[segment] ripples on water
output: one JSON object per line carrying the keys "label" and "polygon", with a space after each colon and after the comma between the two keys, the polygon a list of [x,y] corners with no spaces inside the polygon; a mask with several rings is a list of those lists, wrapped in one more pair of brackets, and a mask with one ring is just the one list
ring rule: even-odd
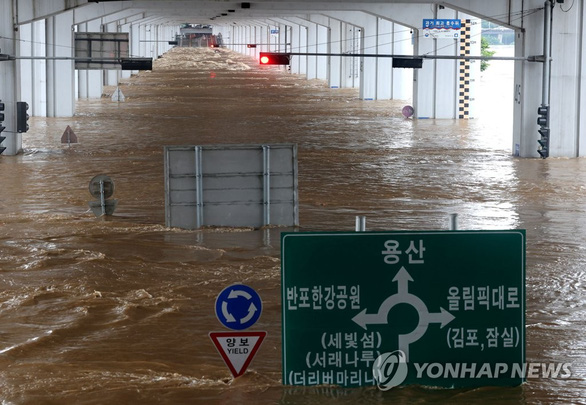
{"label": "ripples on water", "polygon": [[[353,230],[355,215],[366,215],[368,230],[411,229],[447,229],[449,213],[459,213],[460,229],[527,229],[527,359],[534,362],[570,361],[578,367],[586,358],[584,297],[586,182],[584,159],[516,159],[511,157],[507,128],[500,122],[477,120],[464,122],[404,119],[400,113],[404,101],[361,102],[355,90],[329,90],[320,81],[311,81],[256,66],[254,62],[233,53],[191,50],[161,59],[153,72],[144,72],[121,85],[127,101],[118,105],[108,99],[79,101],[76,118],[31,118],[31,131],[24,135],[25,154],[1,158],[0,233],[0,398],[5,404],[250,403],[260,404],[389,403],[585,403],[584,368],[568,380],[532,380],[520,387],[446,390],[406,387],[382,393],[376,389],[294,388],[280,386],[280,274],[279,228],[187,231],[164,228],[163,145],[294,142],[298,144],[301,230]],[[234,382],[206,334],[221,328],[213,312],[215,297],[226,285],[236,282],[253,285],[263,298],[263,314],[256,328],[270,332],[249,372]],[[112,218],[100,221],[87,210],[89,179],[105,172],[115,181],[119,207]],[[76,132],[81,143],[67,147],[59,142],[67,124]]]}

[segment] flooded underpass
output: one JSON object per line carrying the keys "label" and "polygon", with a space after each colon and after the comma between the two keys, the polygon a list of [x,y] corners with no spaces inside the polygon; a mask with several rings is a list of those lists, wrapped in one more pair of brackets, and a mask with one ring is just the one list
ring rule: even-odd
{"label": "flooded underpass", "polygon": [[[400,114],[405,101],[359,101],[355,89],[329,89],[320,81],[307,81],[223,49],[176,49],[155,62],[153,72],[143,72],[119,85],[127,100],[119,104],[107,98],[78,101],[74,118],[30,118],[31,130],[23,136],[24,154],[0,157],[0,398],[3,404],[60,404],[201,403],[302,404],[491,403],[514,404],[586,403],[585,273],[586,259],[586,164],[584,159],[521,159],[510,156],[510,136],[497,121],[410,120]],[[281,384],[281,336],[280,233],[291,228],[209,228],[193,231],[165,228],[164,145],[252,144],[294,143],[298,145],[300,229],[304,231],[353,231],[356,215],[367,216],[367,230],[447,230],[449,213],[459,213],[459,229],[481,230],[526,229],[527,241],[526,361],[572,363],[571,378],[529,379],[523,386],[507,388],[443,389],[409,386],[382,392],[376,388],[288,387]],[[238,282],[253,286],[263,298],[263,313],[255,328],[269,333],[247,373],[234,381],[207,334],[222,329],[214,313],[215,298],[225,286]],[[90,178],[105,172],[115,183],[119,205],[113,217],[98,220],[88,209]],[[64,145],[59,141],[68,124],[77,134],[79,144]]]}

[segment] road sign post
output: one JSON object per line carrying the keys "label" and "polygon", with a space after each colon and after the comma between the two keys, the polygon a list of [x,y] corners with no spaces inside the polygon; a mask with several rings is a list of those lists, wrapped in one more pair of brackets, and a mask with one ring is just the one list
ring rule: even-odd
{"label": "road sign post", "polygon": [[253,359],[256,353],[266,336],[266,331],[261,331],[257,332],[210,332],[209,336],[234,377],[238,377],[244,373]]}
{"label": "road sign post", "polygon": [[243,330],[252,326],[260,317],[262,310],[262,301],[256,291],[250,287],[242,284],[236,284],[227,287],[218,295],[215,306],[217,319],[226,327],[235,330]]}
{"label": "road sign post", "polygon": [[210,338],[234,377],[238,377],[244,373],[252,361],[267,334],[266,331],[241,331],[254,325],[260,317],[262,312],[262,301],[258,293],[252,288],[243,284],[235,284],[224,288],[216,298],[215,311],[218,319],[225,327],[234,330],[229,332],[209,332]]}
{"label": "road sign post", "polygon": [[114,194],[114,183],[110,177],[104,174],[96,175],[90,180],[89,187],[89,193],[100,201],[91,201],[88,203],[93,213],[98,217],[106,215],[112,215],[117,205],[118,201],[114,199],[110,200],[108,199]]}
{"label": "road sign post", "polygon": [[[353,233],[284,233],[282,239],[283,381],[286,385],[308,385],[331,384],[346,386],[417,384],[450,387],[493,385],[519,385],[523,380],[522,369],[525,359],[525,232],[520,231],[464,231]],[[389,370],[401,370],[405,374],[387,375]]]}

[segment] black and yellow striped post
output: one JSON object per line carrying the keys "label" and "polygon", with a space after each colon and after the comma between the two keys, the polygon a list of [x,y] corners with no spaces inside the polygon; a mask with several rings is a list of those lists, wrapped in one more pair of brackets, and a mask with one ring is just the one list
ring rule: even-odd
{"label": "black and yellow striped post", "polygon": [[[459,98],[458,119],[470,119],[470,67],[471,63],[469,59],[461,59],[459,63]],[[471,50],[471,19],[461,20],[460,51],[460,56],[470,56]]]}

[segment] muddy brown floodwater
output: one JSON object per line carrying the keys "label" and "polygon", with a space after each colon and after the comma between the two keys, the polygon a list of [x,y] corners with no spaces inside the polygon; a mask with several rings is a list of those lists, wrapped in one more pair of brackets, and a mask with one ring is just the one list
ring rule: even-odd
{"label": "muddy brown floodwater", "polygon": [[[486,403],[519,404],[586,403],[585,359],[586,291],[586,159],[521,159],[510,156],[510,133],[500,127],[500,120],[406,120],[400,113],[405,101],[359,101],[356,90],[328,89],[321,81],[308,81],[228,51],[177,49],[157,60],[154,69],[120,83],[127,102],[115,103],[108,98],[78,101],[74,118],[31,118],[31,130],[24,136],[24,154],[0,157],[0,399],[2,404],[329,404]],[[408,386],[383,392],[374,387],[357,389],[283,387],[281,383],[280,290],[280,233],[288,228],[178,230],[164,227],[163,145],[298,143],[301,231],[353,230],[355,215],[367,215],[367,230],[410,230],[447,229],[449,213],[459,213],[459,229],[527,229],[527,360],[531,362],[572,362],[572,377],[563,379],[530,379],[520,387],[447,390]],[[222,329],[214,314],[215,297],[224,287],[237,281],[254,287],[263,298],[263,314],[255,328],[269,333],[247,374],[234,381],[208,337],[208,332]],[[88,180],[102,172],[114,179],[119,205],[114,216],[103,221],[88,211]],[[69,147],[59,141],[68,124],[81,142]]]}

